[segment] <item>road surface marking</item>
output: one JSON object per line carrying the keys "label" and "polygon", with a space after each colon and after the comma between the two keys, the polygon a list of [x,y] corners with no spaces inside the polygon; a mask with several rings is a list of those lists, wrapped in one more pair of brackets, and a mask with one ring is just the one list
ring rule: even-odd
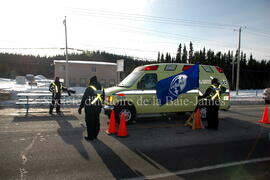
{"label": "road surface marking", "polygon": [[153,175],[147,175],[143,177],[128,178],[128,180],[136,180],[147,179],[151,179],[164,178],[172,176],[172,174],[176,176],[182,175],[189,174],[206,171],[211,170],[213,170],[221,168],[225,168],[233,166],[248,164],[261,162],[270,161],[270,157],[266,157],[264,158],[260,158],[248,160],[234,162],[228,163],[219,164],[211,166],[207,166],[199,168],[190,169],[177,171],[173,172],[166,173]]}
{"label": "road surface marking", "polygon": [[[33,138],[31,142],[24,150],[21,154],[22,164],[23,167],[26,163],[28,159],[27,160],[26,154],[30,151],[39,135],[42,133],[40,131],[39,134],[38,132],[34,138]],[[27,171],[26,170],[26,169],[22,167],[23,168],[18,169],[20,170],[20,178],[21,180],[25,179],[25,175],[29,172]]]}

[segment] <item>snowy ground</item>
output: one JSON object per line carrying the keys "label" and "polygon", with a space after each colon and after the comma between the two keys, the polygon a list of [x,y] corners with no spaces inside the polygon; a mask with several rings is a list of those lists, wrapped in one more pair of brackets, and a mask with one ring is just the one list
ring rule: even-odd
{"label": "snowy ground", "polygon": [[264,103],[263,96],[263,89],[259,89],[255,90],[240,90],[238,94],[239,95],[236,95],[236,91],[231,91],[230,94],[231,98],[230,100],[232,105],[239,104],[262,104]]}
{"label": "snowy ground", "polygon": [[[50,83],[38,83],[37,86],[31,86],[27,84],[16,84],[16,81],[11,79],[0,78],[0,89],[2,89],[10,92],[15,95],[18,93],[32,92],[35,93],[49,93],[49,87]],[[81,94],[84,92],[85,88],[81,87],[73,87],[70,89],[76,90],[77,93],[75,94]]]}
{"label": "snowy ground", "polygon": [[[49,83],[40,83],[39,82],[37,86],[31,86],[27,84],[16,84],[16,81],[10,79],[0,78],[0,89],[3,89],[12,93],[13,101],[17,99],[17,98],[16,94],[25,92],[42,93],[49,93],[48,89],[49,87]],[[237,96],[235,91],[231,91],[230,93],[231,99],[231,104],[248,104],[259,103],[263,103],[263,91],[262,89],[259,89],[255,90],[240,90],[238,95]],[[76,90],[76,94],[77,98],[81,96],[84,93],[85,87],[71,87],[71,89]]]}
{"label": "snowy ground", "polygon": [[0,78],[0,89],[2,89],[8,91],[12,93],[25,92],[34,92],[38,91],[39,92],[43,92],[48,91],[48,88],[49,84],[47,83],[38,83],[37,86],[31,86],[27,84],[16,84],[16,81],[11,79]]}

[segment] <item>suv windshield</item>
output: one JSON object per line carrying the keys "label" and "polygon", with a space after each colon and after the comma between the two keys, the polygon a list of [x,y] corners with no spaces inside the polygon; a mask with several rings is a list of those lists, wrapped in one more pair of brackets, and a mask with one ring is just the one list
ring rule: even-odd
{"label": "suv windshield", "polygon": [[133,85],[140,77],[143,73],[143,72],[136,71],[138,72],[133,72],[127,76],[124,80],[119,83],[118,86],[123,87],[129,87]]}

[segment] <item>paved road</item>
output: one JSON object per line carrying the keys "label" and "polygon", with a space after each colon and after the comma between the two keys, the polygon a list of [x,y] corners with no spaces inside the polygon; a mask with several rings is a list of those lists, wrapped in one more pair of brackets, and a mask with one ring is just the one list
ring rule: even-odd
{"label": "paved road", "polygon": [[82,137],[85,135],[84,116],[76,114],[76,109],[65,109],[64,116],[49,116],[46,109],[33,109],[30,117],[24,117],[23,110],[13,109],[0,109],[0,179],[270,179],[270,143],[269,139],[270,125],[263,125],[256,122],[262,117],[263,106],[253,106],[235,106],[229,111],[220,111],[220,127],[219,131],[198,130],[194,131],[184,126],[184,122],[188,115],[156,118],[139,119],[136,124],[128,126],[129,138],[119,138],[105,134],[107,117],[101,114],[101,132],[98,141],[90,143],[85,141]]}

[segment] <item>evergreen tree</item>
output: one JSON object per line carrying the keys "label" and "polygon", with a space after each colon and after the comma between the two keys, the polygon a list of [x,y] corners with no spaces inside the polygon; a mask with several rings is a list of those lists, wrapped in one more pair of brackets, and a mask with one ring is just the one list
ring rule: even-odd
{"label": "evergreen tree", "polygon": [[182,47],[181,43],[180,43],[177,50],[176,58],[175,62],[176,60],[176,63],[181,63],[181,59]]}
{"label": "evergreen tree", "polygon": [[160,62],[163,63],[164,63],[164,57],[163,52],[161,55]]}
{"label": "evergreen tree", "polygon": [[172,61],[172,59],[170,53],[168,53],[168,62],[171,63]]}
{"label": "evergreen tree", "polygon": [[191,63],[195,63],[193,61],[193,55],[194,49],[193,51],[193,46],[192,42],[190,42],[189,47],[189,61],[187,62]]}
{"label": "evergreen tree", "polygon": [[202,54],[202,62],[205,63],[206,55],[206,51],[204,46]]}
{"label": "evergreen tree", "polygon": [[183,50],[182,61],[183,63],[187,63],[187,52],[185,44],[184,45]]}
{"label": "evergreen tree", "polygon": [[158,52],[157,63],[160,63],[160,52]]}

